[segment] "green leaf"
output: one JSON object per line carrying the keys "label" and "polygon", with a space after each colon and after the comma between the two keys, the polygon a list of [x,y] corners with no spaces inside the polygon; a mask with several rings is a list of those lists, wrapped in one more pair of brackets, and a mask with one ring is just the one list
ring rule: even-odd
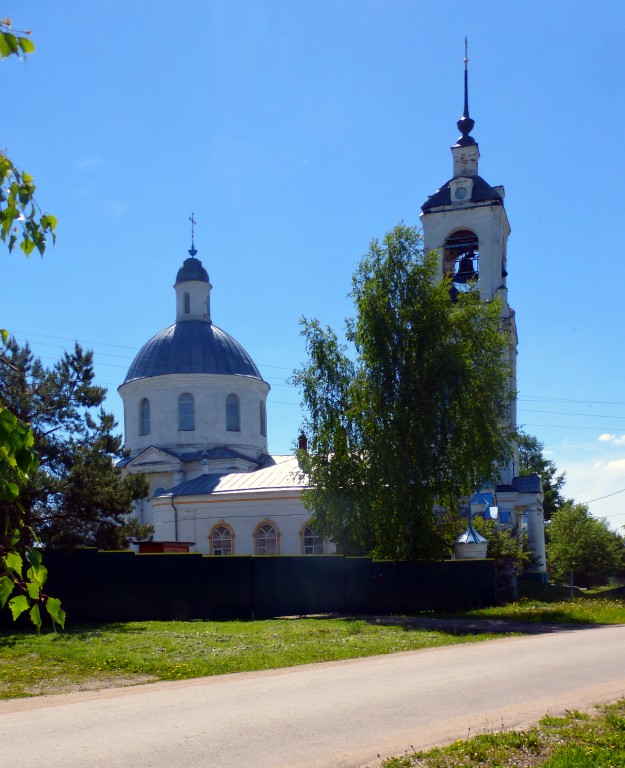
{"label": "green leaf", "polygon": [[22,557],[16,552],[9,552],[4,559],[5,566],[8,571],[12,571],[17,574],[17,576],[21,578],[22,575],[23,563]]}
{"label": "green leaf", "polygon": [[14,499],[18,498],[19,494],[19,487],[16,483],[9,482],[5,484],[5,488],[7,492],[8,499]]}
{"label": "green leaf", "polygon": [[29,54],[35,52],[35,46],[31,39],[24,37],[19,37],[18,42],[19,46],[24,54]]}
{"label": "green leaf", "polygon": [[15,586],[13,582],[8,576],[4,575],[0,577],[0,606],[4,607],[7,601],[12,593]]}
{"label": "green leaf", "polygon": [[42,555],[40,551],[30,546],[26,551],[25,555],[26,559],[32,566],[36,568],[40,566],[42,562]]}
{"label": "green leaf", "polygon": [[33,600],[38,600],[40,596],[41,592],[41,587],[35,582],[30,581],[26,585],[26,589],[29,597]]}
{"label": "green leaf", "polygon": [[39,631],[41,627],[42,623],[39,605],[35,603],[32,607],[29,613],[30,619],[37,629]]}
{"label": "green leaf", "polygon": [[40,220],[40,226],[45,230],[49,229],[51,232],[55,229],[58,223],[57,218],[50,214],[44,214]]}
{"label": "green leaf", "polygon": [[6,345],[7,342],[9,337],[9,332],[5,329],[0,329],[0,336],[4,345]]}
{"label": "green leaf", "polygon": [[46,566],[40,565],[42,566],[33,567],[29,568],[27,572],[27,580],[38,585],[40,588],[44,585],[47,579],[48,573]]}
{"label": "green leaf", "polygon": [[29,603],[27,599],[24,595],[17,595],[10,600],[8,604],[12,614],[13,620],[15,620],[25,611],[29,609]]}
{"label": "green leaf", "polygon": [[4,59],[12,53],[11,47],[8,43],[7,39],[7,33],[3,32],[0,32],[0,57]]}
{"label": "green leaf", "polygon": [[45,607],[52,620],[63,628],[64,628],[66,615],[64,610],[61,607],[61,603],[59,599],[49,597],[45,603]]}
{"label": "green leaf", "polygon": [[27,256],[31,254],[35,246],[34,242],[30,238],[26,238],[20,243],[20,247]]}

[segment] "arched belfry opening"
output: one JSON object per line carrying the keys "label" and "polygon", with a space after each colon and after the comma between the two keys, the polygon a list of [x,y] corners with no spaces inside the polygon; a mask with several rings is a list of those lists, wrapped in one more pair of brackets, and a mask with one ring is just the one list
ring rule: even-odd
{"label": "arched belfry opening", "polygon": [[453,296],[456,296],[458,292],[466,291],[477,283],[479,276],[479,241],[477,236],[473,231],[463,229],[453,233],[446,239],[443,250],[443,273],[450,276],[453,284],[452,288]]}

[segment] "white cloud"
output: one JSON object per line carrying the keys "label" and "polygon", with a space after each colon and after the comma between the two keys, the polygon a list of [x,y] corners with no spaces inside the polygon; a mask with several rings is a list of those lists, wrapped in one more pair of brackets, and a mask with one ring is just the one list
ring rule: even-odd
{"label": "white cloud", "polygon": [[605,469],[606,471],[611,472],[617,471],[620,472],[625,472],[625,459],[621,459],[619,460],[611,461],[606,464]]}
{"label": "white cloud", "polygon": [[598,438],[599,442],[609,443],[615,446],[621,446],[625,445],[625,435],[617,436],[613,434],[607,433],[602,433]]}

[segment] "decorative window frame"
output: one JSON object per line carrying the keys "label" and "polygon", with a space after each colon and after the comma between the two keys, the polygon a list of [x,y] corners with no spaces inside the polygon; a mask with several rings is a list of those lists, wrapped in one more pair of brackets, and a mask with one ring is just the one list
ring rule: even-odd
{"label": "decorative window frame", "polygon": [[[303,556],[318,556],[327,554],[327,542],[326,538],[314,533],[314,530],[311,525],[311,521],[307,520],[302,526],[299,533],[300,537],[300,551]],[[306,530],[309,529],[315,539],[321,539],[322,547],[322,552],[320,553],[313,552],[307,554],[305,551]]]}
{"label": "decorative window frame", "polygon": [[[272,520],[267,518],[258,523],[253,533],[254,547],[254,556],[271,556],[280,554],[280,545],[281,533],[276,523]],[[274,529],[276,536],[276,551],[273,553],[258,553],[258,545],[259,531],[264,526],[270,526]]]}
{"label": "decorative window frame", "polygon": [[[223,519],[214,524],[209,533],[208,540],[209,538],[209,553],[211,556],[231,556],[235,554],[235,533],[231,525]],[[222,554],[216,555],[214,551],[213,534],[220,528],[224,528],[228,530],[230,534],[231,550],[229,555],[224,555]]]}

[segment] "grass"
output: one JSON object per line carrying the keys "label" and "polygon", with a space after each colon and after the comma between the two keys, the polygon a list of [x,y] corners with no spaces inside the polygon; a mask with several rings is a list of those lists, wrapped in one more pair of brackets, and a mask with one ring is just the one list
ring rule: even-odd
{"label": "grass", "polygon": [[[406,626],[376,624],[353,618],[306,618],[237,622],[135,622],[77,627],[56,634],[52,632],[0,631],[0,699],[164,680],[182,679],[234,672],[259,670],[413,650],[464,642],[474,642],[492,638],[494,634],[461,635]],[[453,614],[454,618],[486,618],[529,622],[601,624],[625,624],[625,601],[599,595],[570,600],[540,601],[525,598],[512,605]]]}
{"label": "grass", "polygon": [[596,594],[570,600],[562,600],[549,602],[533,599],[523,598],[516,603],[508,605],[462,612],[454,615],[455,617],[462,616],[473,618],[483,618],[502,619],[514,621],[556,623],[589,624],[625,624],[625,602],[621,599],[614,599],[602,597],[600,592]]}
{"label": "grass", "polygon": [[324,619],[310,618],[239,622],[135,622],[81,627],[59,633],[0,632],[0,699],[159,680],[173,680],[235,672],[278,668],[314,662],[337,660],[490,639],[495,635],[459,636],[443,632],[370,624],[363,620],[342,618]]}
{"label": "grass", "polygon": [[625,764],[625,699],[615,704],[601,707],[593,717],[578,711],[568,711],[564,717],[546,716],[534,727],[524,731],[514,731],[482,734],[471,739],[461,739],[448,746],[388,760],[383,763],[384,768],[473,768],[478,765],[484,768],[622,768]]}

